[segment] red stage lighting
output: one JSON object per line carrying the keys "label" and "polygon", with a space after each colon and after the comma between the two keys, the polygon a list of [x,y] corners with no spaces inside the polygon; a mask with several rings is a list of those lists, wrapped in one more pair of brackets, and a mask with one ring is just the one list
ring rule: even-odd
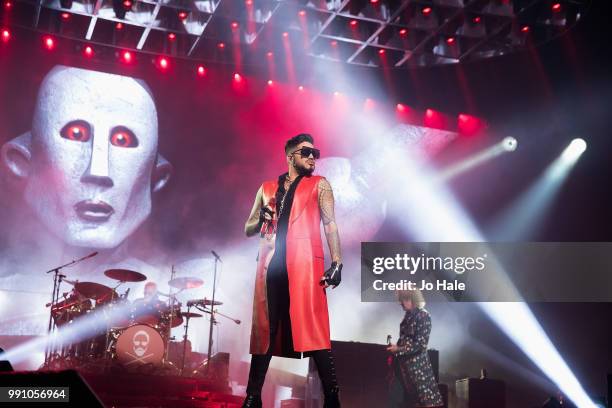
{"label": "red stage lighting", "polygon": [[336,44],[338,44],[336,40],[334,40],[330,42],[331,46],[334,47],[338,45]]}
{"label": "red stage lighting", "polygon": [[235,22],[235,21],[231,23],[232,30],[233,29],[237,29],[239,26],[238,22]]}
{"label": "red stage lighting", "polygon": [[180,11],[178,14],[178,18],[181,20],[185,20],[187,18],[188,14],[188,12],[184,11]]}
{"label": "red stage lighting", "polygon": [[4,4],[5,9],[11,9],[12,7],[12,3],[9,1],[5,1]]}
{"label": "red stage lighting", "polygon": [[131,0],[124,0],[122,4],[123,4],[124,8],[129,10],[130,9],[131,9],[133,4]]}
{"label": "red stage lighting", "polygon": [[449,45],[453,45],[455,42],[455,38],[453,37],[448,37],[446,40],[447,44]]}
{"label": "red stage lighting", "polygon": [[396,106],[397,111],[402,112],[404,112],[406,110],[406,106],[400,103],[399,102]]}
{"label": "red stage lighting", "polygon": [[401,36],[405,36],[407,33],[407,29],[403,28],[404,29],[400,29],[399,33]]}
{"label": "red stage lighting", "polygon": [[304,91],[304,87],[301,85],[299,86],[298,87],[299,92],[300,91]]}
{"label": "red stage lighting", "polygon": [[43,39],[43,43],[46,49],[51,50],[53,50],[55,47],[55,41],[52,37],[48,36],[45,36]]}
{"label": "red stage lighting", "polygon": [[375,5],[379,3],[379,0],[370,0],[370,3]]}
{"label": "red stage lighting", "polygon": [[472,20],[474,24],[476,24],[480,23],[481,19],[481,17],[479,16],[475,16]]}
{"label": "red stage lighting", "polygon": [[2,42],[7,43],[10,39],[11,35],[9,30],[7,29],[2,29],[0,35]]}
{"label": "red stage lighting", "polygon": [[287,36],[288,38],[289,33],[288,32],[284,32],[283,31],[282,36],[286,38]]}
{"label": "red stage lighting", "polygon": [[272,56],[273,58],[273,53],[274,52],[271,51],[267,52],[267,57],[271,58]]}
{"label": "red stage lighting", "polygon": [[304,17],[306,15],[306,11],[304,10],[300,10],[302,11],[298,11],[300,12],[298,13],[300,17]]}
{"label": "red stage lighting", "polygon": [[552,8],[553,13],[554,12],[560,12],[562,8],[562,7],[560,3],[554,3],[551,8]]}
{"label": "red stage lighting", "polygon": [[435,111],[431,109],[427,109],[425,113],[426,117],[429,118],[433,118],[435,115]]}
{"label": "red stage lighting", "polygon": [[431,14],[432,10],[432,8],[430,7],[425,7],[421,10],[423,15],[428,16]]}
{"label": "red stage lighting", "polygon": [[218,47],[219,49],[223,49],[225,48],[225,44],[223,42],[219,42],[221,43],[218,43]]}
{"label": "red stage lighting", "polygon": [[124,26],[123,23],[119,22],[117,22],[115,26],[116,30],[122,30]]}
{"label": "red stage lighting", "polygon": [[83,52],[86,57],[92,57],[94,53],[94,52],[93,48],[90,46],[88,45],[84,47]]}
{"label": "red stage lighting", "polygon": [[133,60],[133,56],[131,52],[129,51],[124,51],[120,53],[121,57],[121,60],[125,63],[131,63]]}
{"label": "red stage lighting", "polygon": [[252,0],[246,0],[245,3],[247,6],[251,6],[252,4]]}
{"label": "red stage lighting", "polygon": [[64,12],[60,15],[62,19],[62,20],[66,21],[70,19],[70,13]]}
{"label": "red stage lighting", "polygon": [[349,24],[350,24],[351,27],[356,27],[358,23],[358,21],[356,20],[351,20]]}
{"label": "red stage lighting", "polygon": [[530,31],[530,27],[526,25],[522,27],[521,30],[522,33],[528,33]]}
{"label": "red stage lighting", "polygon": [[206,72],[205,67],[201,65],[200,64],[197,68],[197,72],[198,76],[202,77],[205,76]]}
{"label": "red stage lighting", "polygon": [[383,55],[385,54],[385,50],[383,49],[379,49],[378,51],[379,55]]}
{"label": "red stage lighting", "polygon": [[176,38],[176,34],[174,33],[169,33],[168,35],[168,39],[171,41],[175,40]]}
{"label": "red stage lighting", "polygon": [[159,57],[158,60],[158,65],[160,69],[164,70],[168,69],[169,65],[169,60],[165,57]]}
{"label": "red stage lighting", "polygon": [[236,73],[235,73],[233,77],[235,82],[241,82],[242,80],[242,78],[240,74]]}
{"label": "red stage lighting", "polygon": [[272,86],[273,85],[273,81],[272,80],[268,80],[267,82],[268,86]]}

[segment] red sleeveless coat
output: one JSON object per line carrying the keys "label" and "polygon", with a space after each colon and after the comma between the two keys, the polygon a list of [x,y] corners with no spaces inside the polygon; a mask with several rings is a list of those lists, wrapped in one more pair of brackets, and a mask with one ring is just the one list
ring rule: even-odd
{"label": "red sleeveless coat", "polygon": [[[302,177],[296,189],[290,214],[286,242],[286,258],[289,286],[291,327],[294,350],[300,352],[331,348],[328,310],[325,289],[318,283],[324,273],[324,256],[320,228],[321,220],[318,199],[318,184],[322,177],[318,176]],[[253,307],[253,315],[250,348],[251,354],[264,354],[268,351],[270,338],[266,283],[267,269],[273,254],[275,238],[273,234],[260,238],[259,255],[257,265]],[[263,204],[275,210],[275,196],[278,185],[277,179],[262,183]],[[273,348],[273,355],[282,356],[279,342],[278,338]]]}

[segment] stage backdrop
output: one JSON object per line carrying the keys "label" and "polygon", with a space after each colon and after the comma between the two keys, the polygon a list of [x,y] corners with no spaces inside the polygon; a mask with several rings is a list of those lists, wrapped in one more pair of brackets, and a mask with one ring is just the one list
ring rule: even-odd
{"label": "stage backdrop", "polygon": [[[402,313],[395,306],[361,305],[359,299],[359,242],[378,238],[387,216],[387,194],[398,186],[386,186],[380,155],[381,146],[403,149],[418,146],[425,157],[435,155],[458,135],[454,132],[411,125],[398,118],[394,104],[353,98],[280,83],[272,84],[246,76],[237,82],[225,70],[211,71],[202,79],[169,77],[154,71],[122,72],[120,68],[95,65],[77,67],[62,60],[48,60],[24,68],[20,59],[2,61],[0,76],[12,79],[2,82],[0,120],[1,167],[0,282],[0,335],[38,335],[46,332],[53,277],[45,271],[96,250],[98,255],[62,272],[68,280],[91,281],[114,287],[119,283],[103,276],[108,268],[127,268],[144,274],[166,292],[173,267],[177,277],[193,276],[204,280],[204,286],[179,293],[180,302],[212,295],[214,264],[211,249],[220,254],[216,297],[224,303],[218,310],[241,321],[240,325],[221,317],[216,329],[214,350],[231,352],[233,361],[247,361],[257,240],[244,237],[243,226],[262,181],[276,178],[287,169],[283,148],[286,140],[298,133],[311,133],[323,156],[317,164],[317,173],[328,177],[334,189],[345,262],[343,285],[329,293],[333,339],[384,343],[387,332],[395,333]],[[208,320],[193,320],[189,335],[194,349],[205,352],[208,342]],[[120,295],[128,289],[130,301],[143,296],[144,282],[118,286]],[[273,364],[305,374],[306,364],[280,361]],[[72,286],[64,281],[59,294],[70,292]],[[396,311],[388,321],[378,318],[389,310]],[[172,333],[180,340],[182,327]]]}

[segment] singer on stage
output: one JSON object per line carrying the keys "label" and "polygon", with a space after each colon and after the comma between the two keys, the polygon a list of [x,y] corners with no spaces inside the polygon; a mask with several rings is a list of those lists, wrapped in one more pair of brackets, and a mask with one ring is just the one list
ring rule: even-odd
{"label": "singer on stage", "polygon": [[[334,214],[334,198],[330,184],[324,177],[314,176],[315,162],[320,156],[320,151],[314,148],[312,135],[300,134],[286,141],[285,150],[288,171],[274,180],[264,182],[258,190],[250,216],[245,225],[246,236],[260,235],[259,257],[257,265],[250,350],[252,357],[246,398],[242,407],[262,407],[261,391],[272,355],[300,359],[302,354],[314,358],[323,387],[326,408],[340,407],[338,389],[331,350],[329,321],[325,288],[329,286],[335,287],[340,284],[342,267],[339,235]],[[325,270],[320,227],[322,221],[332,262],[330,268]]]}

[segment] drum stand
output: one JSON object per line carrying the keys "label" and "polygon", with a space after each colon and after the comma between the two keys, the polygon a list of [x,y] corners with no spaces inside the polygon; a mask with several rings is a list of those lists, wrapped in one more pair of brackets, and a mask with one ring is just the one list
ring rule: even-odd
{"label": "drum stand", "polygon": [[186,356],[187,347],[188,333],[189,323],[190,317],[189,315],[191,306],[188,306],[187,309],[186,321],[183,339],[183,349],[181,366],[180,371],[180,375],[182,376],[184,371]]}
{"label": "drum stand", "polygon": [[[46,271],[45,273],[53,273],[53,282],[52,297],[50,305],[49,321],[48,326],[48,331],[49,335],[55,328],[55,325],[53,321],[53,307],[59,300],[59,291],[62,280],[67,276],[60,274],[60,270],[66,267],[73,265],[98,254],[95,252],[84,257],[80,258]],[[55,345],[54,343],[47,343],[45,351],[45,357],[43,367],[48,368]]]}

